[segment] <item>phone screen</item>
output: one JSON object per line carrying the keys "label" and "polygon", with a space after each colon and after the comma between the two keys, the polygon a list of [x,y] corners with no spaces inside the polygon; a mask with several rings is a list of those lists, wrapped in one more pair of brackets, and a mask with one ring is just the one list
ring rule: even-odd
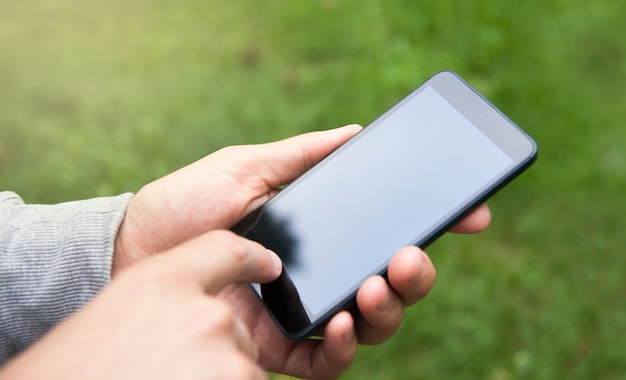
{"label": "phone screen", "polygon": [[[389,260],[402,247],[410,245],[423,246],[485,197],[502,183],[503,179],[523,165],[517,144],[511,144],[508,136],[504,145],[502,135],[489,136],[492,130],[478,127],[476,122],[492,116],[479,113],[471,122],[453,102],[459,98],[446,96],[452,90],[445,86],[438,92],[436,82],[424,85],[267,203],[254,217],[254,224],[246,235],[276,252],[283,260],[284,270],[280,279],[267,285],[253,285],[286,335],[299,338],[311,333],[318,322],[326,319],[353,297],[361,283],[371,275],[384,273]],[[489,105],[488,111],[506,121],[507,128],[519,130],[480,97],[481,103]],[[526,144],[525,160],[529,161],[535,150],[534,143]],[[518,138],[530,140],[520,132]]]}

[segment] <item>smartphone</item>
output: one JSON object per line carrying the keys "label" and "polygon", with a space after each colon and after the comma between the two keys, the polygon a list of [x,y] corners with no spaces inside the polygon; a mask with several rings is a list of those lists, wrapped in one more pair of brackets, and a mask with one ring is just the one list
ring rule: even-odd
{"label": "smartphone", "polygon": [[264,245],[278,254],[283,262],[283,274],[276,280],[267,284],[251,284],[284,335],[295,340],[306,338],[317,332],[335,313],[350,306],[361,284],[371,275],[386,275],[388,262],[400,248],[410,245],[425,247],[528,167],[536,158],[538,148],[532,139],[455,73],[446,71],[435,75],[263,205],[236,225],[233,230]]}

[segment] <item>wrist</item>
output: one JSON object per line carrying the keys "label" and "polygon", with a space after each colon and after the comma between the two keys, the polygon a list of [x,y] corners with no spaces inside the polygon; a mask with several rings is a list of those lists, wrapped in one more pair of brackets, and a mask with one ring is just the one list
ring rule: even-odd
{"label": "wrist", "polygon": [[123,227],[124,221],[119,229],[114,242],[114,248],[112,257],[111,270],[110,276],[112,280],[124,267],[128,266],[127,261],[125,258],[124,250],[122,241]]}
{"label": "wrist", "polygon": [[148,254],[137,244],[133,238],[133,204],[135,197],[130,202],[126,213],[118,229],[118,231],[114,241],[110,277],[112,279],[123,270],[140,260],[148,256]]}

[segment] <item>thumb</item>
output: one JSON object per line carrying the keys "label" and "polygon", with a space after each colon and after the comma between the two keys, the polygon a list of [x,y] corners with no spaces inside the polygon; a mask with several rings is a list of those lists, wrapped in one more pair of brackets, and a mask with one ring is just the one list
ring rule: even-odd
{"label": "thumb", "polygon": [[[230,173],[238,182],[247,184],[251,188],[257,189],[257,192],[263,193],[289,183],[298,177],[360,131],[362,127],[355,125],[348,125],[343,127],[330,130],[307,133],[275,142],[251,146],[235,146],[220,150],[209,157],[214,160],[216,165],[226,165],[224,172]],[[248,181],[261,181],[253,184]]]}
{"label": "thumb", "polygon": [[207,294],[216,294],[228,285],[245,281],[263,283],[269,282],[277,278],[282,270],[282,264],[280,259],[276,254],[257,243],[225,230],[215,230],[199,236],[173,248],[161,255],[153,257],[158,260],[167,261],[167,268],[182,277],[200,285]]}

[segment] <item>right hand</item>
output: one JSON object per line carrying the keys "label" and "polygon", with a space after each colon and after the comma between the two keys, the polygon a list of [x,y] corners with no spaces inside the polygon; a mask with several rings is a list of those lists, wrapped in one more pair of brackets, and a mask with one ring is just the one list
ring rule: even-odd
{"label": "right hand", "polygon": [[122,273],[87,306],[54,329],[37,343],[8,364],[0,373],[1,379],[54,379],[69,378],[92,379],[265,379],[266,375],[256,362],[258,352],[248,330],[228,305],[214,296],[228,285],[243,281],[268,282],[279,276],[282,267],[278,257],[260,245],[227,231],[215,230],[186,242],[164,253],[145,260]]}

